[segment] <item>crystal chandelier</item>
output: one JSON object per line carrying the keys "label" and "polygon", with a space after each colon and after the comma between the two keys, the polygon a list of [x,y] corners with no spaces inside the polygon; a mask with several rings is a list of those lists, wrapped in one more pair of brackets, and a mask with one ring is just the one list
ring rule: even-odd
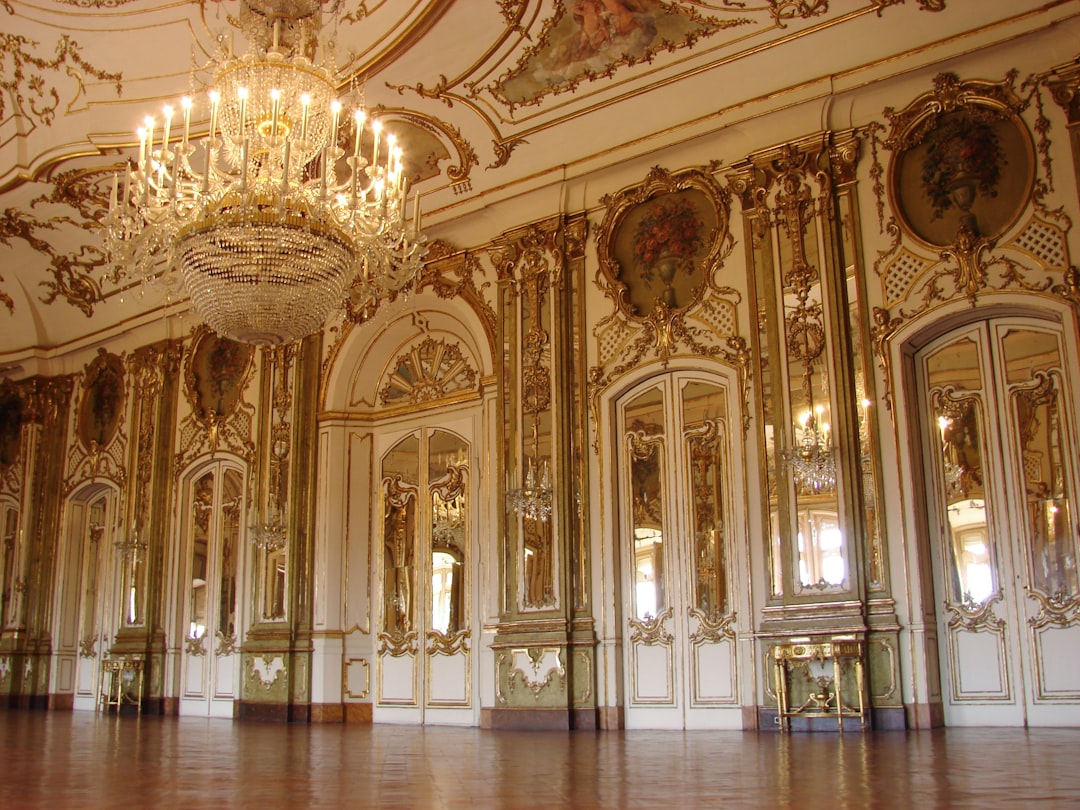
{"label": "crystal chandelier", "polygon": [[264,513],[250,527],[250,541],[255,548],[268,552],[273,552],[283,549],[287,544],[287,526],[281,518],[278,510],[271,504]]}
{"label": "crystal chandelier", "polygon": [[182,122],[168,105],[161,120],[148,117],[139,131],[140,159],[126,171],[121,190],[115,177],[105,243],[119,275],[151,279],[178,269],[196,313],[220,335],[259,346],[290,343],[318,330],[331,313],[343,305],[347,292],[360,301],[374,301],[403,291],[418,275],[425,252],[417,193],[407,216],[409,188],[400,147],[360,106],[347,112],[336,98],[339,76],[324,48],[322,63],[313,62],[320,28],[321,0],[243,0],[240,22],[249,40],[249,52],[239,56],[226,47],[210,64],[209,131],[198,143],[191,135],[192,99],[181,100]]}
{"label": "crystal chandelier", "polygon": [[520,517],[543,522],[547,521],[552,511],[553,504],[549,464],[546,459],[541,463],[539,476],[535,467],[539,456],[538,424],[534,420],[532,437],[533,453],[527,460],[524,486],[510,490],[507,494],[507,503]]}
{"label": "crystal chandelier", "polygon": [[114,546],[119,557],[133,565],[141,561],[142,557],[146,550],[147,546],[146,542],[141,539],[136,524],[133,524],[131,531],[128,535],[115,541]]}
{"label": "crystal chandelier", "polygon": [[786,461],[797,486],[814,493],[824,493],[834,491],[836,484],[836,465],[830,433],[827,425],[819,427],[817,414],[811,409],[803,417],[800,428],[796,428],[796,440],[794,450],[786,456]]}

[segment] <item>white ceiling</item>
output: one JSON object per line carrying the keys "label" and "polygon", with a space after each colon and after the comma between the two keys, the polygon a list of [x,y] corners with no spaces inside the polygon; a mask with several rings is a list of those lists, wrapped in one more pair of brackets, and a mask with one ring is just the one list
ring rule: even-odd
{"label": "white ceiling", "polygon": [[[655,0],[566,0],[340,0],[324,31],[343,70],[342,94],[362,92],[368,108],[382,107],[387,118],[432,131],[443,147],[435,171],[419,185],[429,228],[447,228],[529,189],[648,153],[662,143],[694,138],[811,101],[824,105],[850,90],[1055,25],[1070,27],[1080,41],[1076,0],[720,0],[661,4]],[[229,22],[239,11],[239,0],[193,2],[146,0],[0,0],[5,10],[0,105],[0,370],[26,369],[28,361],[97,340],[107,332],[159,316],[156,305],[108,281],[96,219],[103,215],[116,166],[139,149],[133,132],[145,115],[199,87],[200,73],[219,36],[242,39]],[[632,16],[606,18],[612,24],[589,51],[589,15],[576,20],[569,8],[603,5]]]}

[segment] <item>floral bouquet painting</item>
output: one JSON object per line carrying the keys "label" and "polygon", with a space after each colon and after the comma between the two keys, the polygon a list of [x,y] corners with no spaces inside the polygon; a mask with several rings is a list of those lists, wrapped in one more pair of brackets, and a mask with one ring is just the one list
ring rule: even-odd
{"label": "floral bouquet painting", "polygon": [[677,273],[692,271],[694,260],[702,245],[704,224],[691,202],[684,197],[672,195],[651,207],[635,228],[633,239],[633,256],[642,280],[648,284],[658,277],[664,286],[660,298],[668,308],[675,308],[677,304],[673,282]]}
{"label": "floral bouquet painting", "polygon": [[[996,131],[992,123],[969,114],[946,116],[927,137],[927,148],[922,167],[922,183],[933,210],[933,218],[938,219],[954,206],[961,211],[964,218],[970,218],[970,210],[976,196],[996,197],[1002,168],[1007,162]],[[966,223],[974,230],[973,221]]]}

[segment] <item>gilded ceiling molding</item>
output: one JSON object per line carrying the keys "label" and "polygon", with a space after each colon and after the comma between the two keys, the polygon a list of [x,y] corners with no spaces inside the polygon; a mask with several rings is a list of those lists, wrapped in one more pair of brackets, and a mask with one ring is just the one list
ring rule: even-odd
{"label": "gilded ceiling molding", "polygon": [[53,2],[89,9],[112,9],[121,7],[137,0],[53,0]]}
{"label": "gilded ceiling molding", "polygon": [[[1053,184],[1048,121],[1040,88],[1051,85],[1046,77],[1029,77],[1017,90],[1015,70],[999,82],[961,79],[951,72],[936,75],[932,89],[901,109],[885,108],[888,127],[875,121],[860,132],[870,145],[872,190],[876,198],[880,232],[889,236],[889,244],[876,258],[873,269],[880,279],[882,305],[873,307],[872,344],[890,391],[894,380],[888,358],[890,340],[904,324],[942,304],[964,297],[974,306],[983,294],[1009,289],[1053,296],[1080,306],[1080,275],[1069,259],[1068,234],[1073,224],[1061,209],[1048,206]],[[892,152],[888,167],[881,166],[881,154]]]}
{"label": "gilded ceiling molding", "polygon": [[[946,6],[946,0],[916,0],[920,10],[931,12],[939,12],[945,10]],[[904,4],[907,0],[872,0],[878,8],[877,12],[880,17],[885,9],[889,7]]]}
{"label": "gilded ceiling molding", "polygon": [[[625,3],[616,1],[602,4],[591,2],[574,4],[573,14],[566,14],[567,3],[556,4],[552,15],[544,20],[539,34],[519,57],[516,65],[482,88],[503,104],[511,114],[519,107],[541,104],[546,96],[574,92],[582,82],[609,78],[622,68],[652,61],[661,52],[692,48],[697,41],[724,29],[753,24],[747,17],[724,20],[704,16],[694,9],[654,0],[639,0],[633,12]],[[782,12],[797,16],[795,6],[805,5],[804,1],[779,0],[770,4],[776,20]],[[475,97],[481,88],[475,86],[470,94]]]}
{"label": "gilded ceiling molding", "polygon": [[[72,228],[96,233],[101,228],[100,220],[108,206],[106,186],[117,167],[97,167],[61,172],[52,179],[53,187],[49,194],[36,197],[31,203],[32,208],[53,205],[71,207],[79,216],[58,215],[43,219],[21,210],[9,208],[0,212],[0,243],[10,247],[14,239],[23,240],[47,260],[46,268],[53,280],[39,282],[47,291],[41,300],[48,305],[61,298],[90,318],[93,313],[95,304],[102,299],[102,283],[107,275],[108,261],[103,251],[94,244],[84,244],[77,254],[62,254],[55,249],[49,234]],[[14,304],[9,296],[0,291],[0,300],[14,313]]]}
{"label": "gilded ceiling molding", "polygon": [[255,447],[252,435],[256,408],[245,400],[244,395],[255,375],[254,347],[218,336],[204,324],[193,329],[189,350],[185,356],[183,392],[190,406],[190,412],[179,425],[180,449],[174,460],[173,473],[175,480],[192,460],[205,453],[212,455],[220,449],[225,449],[252,464],[255,458]]}
{"label": "gilded ceiling molding", "polygon": [[[596,3],[585,4],[573,14],[567,14],[567,2],[556,3],[550,16],[538,22],[540,5],[536,4],[529,22],[524,19],[533,3],[509,0],[499,4],[506,26],[503,32],[474,62],[454,77],[440,76],[433,84],[387,85],[402,94],[406,91],[453,106],[458,103],[476,114],[491,132],[494,161],[486,167],[490,169],[506,165],[515,149],[526,142],[524,136],[503,132],[500,126],[513,123],[514,110],[541,105],[547,96],[574,93],[583,82],[603,81],[625,68],[652,61],[660,53],[692,48],[697,41],[725,29],[754,24],[747,16],[723,20],[705,16],[684,4],[677,5],[656,0],[638,0],[633,13],[620,1],[601,11]],[[486,78],[494,68],[485,66],[495,56],[527,43],[515,65],[490,82]],[[783,15],[800,16],[799,3],[792,4],[787,0],[770,0],[766,6],[754,10],[766,11],[777,23]],[[731,14],[732,7],[697,3],[712,10]],[[505,115],[492,109],[493,103],[505,109]],[[537,24],[540,31],[529,33]]]}
{"label": "gilded ceiling molding", "polygon": [[738,369],[745,414],[748,401],[750,355],[746,340],[739,334],[737,308],[742,299],[738,290],[720,283],[721,271],[736,242],[730,231],[731,193],[714,180],[711,167],[671,172],[655,166],[643,182],[600,200],[608,208],[597,235],[599,265],[593,282],[612,303],[612,311],[593,326],[593,336],[597,339],[599,364],[588,371],[590,407],[596,420],[599,395],[608,385],[651,358],[665,363],[679,355],[719,358]]}
{"label": "gilded ceiling molding", "polygon": [[[0,78],[0,121],[8,118],[7,99],[11,99],[14,108],[10,114],[27,122],[23,135],[37,124],[51,127],[61,102],[61,92],[56,83],[49,81],[49,75],[72,80],[78,85],[73,92],[67,92],[69,108],[83,92],[83,73],[102,82],[114,82],[118,98],[122,92],[122,75],[100,69],[86,62],[81,55],[81,46],[67,34],[61,35],[55,47],[55,54],[51,59],[34,52],[41,44],[22,35],[0,34],[0,54],[6,68]],[[14,10],[8,5],[8,14],[14,14]]]}

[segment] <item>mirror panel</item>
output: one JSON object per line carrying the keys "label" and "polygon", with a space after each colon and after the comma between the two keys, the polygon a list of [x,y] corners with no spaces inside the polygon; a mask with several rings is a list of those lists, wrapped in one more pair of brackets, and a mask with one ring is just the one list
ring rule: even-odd
{"label": "mirror panel", "polygon": [[192,486],[190,507],[191,529],[189,576],[190,580],[189,601],[188,638],[200,639],[206,634],[208,618],[208,595],[209,551],[211,524],[214,507],[214,472],[209,472],[196,479]]}
{"label": "mirror panel", "polygon": [[415,630],[416,623],[414,599],[416,584],[417,496],[419,492],[420,457],[419,437],[412,435],[401,440],[384,457],[382,462],[383,584],[383,606],[382,631],[398,638]]}
{"label": "mirror panel", "polygon": [[726,456],[727,422],[727,393],[720,387],[700,382],[688,382],[682,389],[683,421],[693,506],[689,513],[693,543],[693,558],[691,562],[691,576],[694,606],[713,621],[728,613],[727,566],[727,494],[724,485],[728,461]]}
{"label": "mirror panel", "polygon": [[1060,388],[1061,354],[1056,335],[1028,330],[1010,330],[1002,340],[1007,381],[1013,387],[1012,400],[1014,440],[1021,451],[1020,473],[1025,497],[1024,510],[1031,585],[1045,595],[1063,597],[1080,593],[1080,575],[1077,570],[1077,534],[1070,494],[1075,479],[1071,451],[1073,438],[1066,433],[1069,423]]}
{"label": "mirror panel", "polygon": [[468,478],[468,446],[459,436],[442,430],[433,430],[429,438],[428,453],[428,473],[431,528],[431,555],[430,630],[448,636],[464,629],[466,612],[465,597],[465,575],[468,570],[469,527]]}
{"label": "mirror panel", "polygon": [[929,356],[926,361],[930,415],[938,430],[937,445],[941,450],[932,461],[945,510],[939,521],[946,531],[950,597],[952,602],[973,605],[984,604],[997,590],[998,575],[991,537],[990,512],[984,480],[985,468],[982,455],[983,439],[983,411],[979,395],[984,385],[979,345],[969,338],[962,337],[944,346]]}
{"label": "mirror panel", "polygon": [[632,597],[632,615],[639,620],[652,620],[667,608],[663,545],[665,530],[663,479],[664,463],[664,410],[662,389],[654,388],[631,400],[625,408],[624,418],[627,428],[625,439],[630,471],[629,518],[629,552],[634,561],[635,585]]}

